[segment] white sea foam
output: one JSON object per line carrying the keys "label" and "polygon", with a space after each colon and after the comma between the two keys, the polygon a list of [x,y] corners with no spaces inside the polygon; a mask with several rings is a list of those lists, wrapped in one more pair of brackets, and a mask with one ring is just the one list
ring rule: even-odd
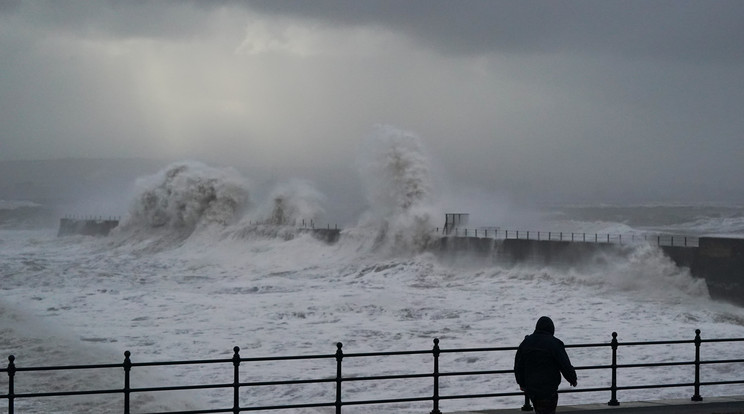
{"label": "white sea foam", "polygon": [[[236,344],[244,357],[332,353],[340,340],[346,352],[427,349],[437,336],[444,348],[514,346],[533,329],[536,318],[547,313],[555,319],[558,336],[568,343],[607,342],[614,330],[622,341],[691,339],[698,327],[706,338],[744,336],[744,309],[710,300],[704,284],[666,258],[657,247],[641,244],[621,247],[614,253],[597,254],[579,266],[507,265],[464,258],[447,264],[430,250],[436,219],[430,205],[436,204],[428,159],[418,136],[382,126],[366,145],[360,160],[371,207],[359,225],[342,231],[339,242],[329,246],[288,223],[322,216],[322,196],[307,182],[283,184],[251,211],[245,178],[230,170],[211,168],[198,163],[178,163],[139,183],[141,190],[121,228],[105,239],[80,236],[58,238],[52,230],[16,231],[0,229],[0,289],[0,355],[16,354],[19,367],[89,362],[119,362],[124,350],[130,350],[136,362],[230,357]],[[228,364],[164,372],[137,368],[133,387],[226,382],[233,368]],[[297,387],[245,390],[242,403],[287,404],[334,400],[330,387]],[[333,377],[335,364],[295,362],[252,365],[246,369],[255,380]],[[139,410],[184,409],[232,406],[231,396],[215,391],[174,396],[156,395],[136,403]],[[430,381],[394,382],[344,386],[345,399],[376,399],[431,395]],[[373,362],[345,359],[344,372],[351,375],[411,373],[429,370],[430,359],[384,359]],[[506,352],[442,359],[446,371],[511,369],[514,354]],[[448,394],[517,391],[513,378],[506,376],[469,377],[448,382]],[[684,381],[689,372],[672,368],[624,374],[619,381],[629,384]],[[115,380],[108,377],[72,376],[35,382],[23,371],[16,380],[54,389],[63,386],[93,387]],[[521,398],[442,401],[443,411],[521,406]],[[594,218],[585,220],[565,218],[553,224],[589,231],[627,231],[629,224]],[[658,361],[689,354],[692,350],[648,347],[620,355],[623,360]],[[51,412],[94,412],[97,406],[86,399],[56,403],[51,399],[28,411]],[[690,397],[688,388],[621,392],[621,400]],[[608,364],[607,351],[569,350],[575,365]],[[581,370],[579,386],[608,386],[607,374]],[[607,394],[562,394],[561,403],[607,401]],[[406,404],[398,406],[364,407],[365,412],[421,412],[423,405]],[[736,347],[714,349],[719,358],[742,358]],[[741,393],[737,386],[722,386],[703,393]],[[725,370],[710,371],[720,375],[733,375]]]}
{"label": "white sea foam", "polygon": [[[446,348],[516,345],[525,334],[530,333],[538,316],[548,314],[555,318],[558,335],[568,343],[607,341],[615,330],[623,341],[692,338],[695,328],[702,329],[706,338],[744,336],[744,310],[711,301],[699,281],[672,265],[656,248],[637,246],[623,255],[599,257],[591,265],[579,268],[487,265],[451,266],[439,262],[433,254],[411,253],[394,257],[368,249],[359,232],[329,246],[308,236],[291,238],[225,238],[222,234],[202,231],[167,249],[143,251],[135,239],[109,247],[99,239],[84,237],[56,238],[53,232],[29,231],[0,231],[0,270],[3,280],[3,331],[0,354],[15,353],[23,366],[111,359],[118,363],[124,350],[130,350],[137,361],[229,357],[233,346],[239,345],[243,356],[333,353],[335,341],[342,341],[346,352],[398,350],[428,348],[436,336]],[[258,379],[285,379],[306,375],[332,376],[333,367],[301,363],[250,366],[251,375]],[[370,363],[347,361],[349,374],[395,373],[428,370],[428,361],[387,359]],[[389,383],[347,389],[349,398],[390,398],[430,393],[429,382],[404,387]],[[509,369],[514,355],[502,352],[446,361],[443,369]],[[512,377],[478,377],[450,384],[450,391],[472,393],[514,390]],[[274,393],[277,404],[334,399],[331,390],[296,387]],[[232,366],[212,366],[177,372],[185,383],[222,382]],[[446,403],[445,409],[512,407],[520,405],[519,398]],[[228,405],[216,393],[194,393],[177,406]],[[569,350],[576,365],[607,363],[606,352]],[[638,382],[678,382],[684,373],[672,370],[639,374]],[[634,356],[649,361],[667,358],[669,353],[689,355],[690,350],[659,348],[634,352]],[[133,386],[175,384],[155,371],[137,379]],[[568,394],[561,397],[562,403],[606,400],[606,396]],[[606,377],[583,371],[579,385],[606,384]],[[32,328],[28,318],[61,328],[54,333]],[[684,397],[689,391],[672,389],[659,392],[651,397]],[[88,386],[108,379],[68,379],[60,383]],[[413,406],[369,408],[381,412],[421,411]],[[622,400],[649,398],[648,392],[622,392]],[[143,407],[165,406],[169,400],[158,397],[142,402]],[[73,412],[85,406],[83,402],[59,406],[59,412]],[[720,350],[721,357],[736,357],[734,348]],[[730,393],[725,386],[709,392]]]}

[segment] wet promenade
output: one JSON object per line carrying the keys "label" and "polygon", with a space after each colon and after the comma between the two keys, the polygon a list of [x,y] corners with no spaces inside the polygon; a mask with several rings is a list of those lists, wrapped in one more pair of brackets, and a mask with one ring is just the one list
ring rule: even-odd
{"label": "wet promenade", "polygon": [[[717,397],[710,397],[701,402],[692,402],[688,399],[663,400],[651,401],[627,402],[615,407],[609,406],[605,403],[578,405],[569,405],[561,406],[559,401],[558,413],[569,414],[696,414],[744,414],[744,394],[739,396]],[[522,411],[518,408],[510,409],[479,410],[473,411],[460,411],[447,414],[524,414],[529,412]]]}

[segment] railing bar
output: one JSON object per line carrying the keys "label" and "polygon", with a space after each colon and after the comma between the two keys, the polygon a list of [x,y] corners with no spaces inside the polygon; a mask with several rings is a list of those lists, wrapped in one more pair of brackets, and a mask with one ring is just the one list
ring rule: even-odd
{"label": "railing bar", "polygon": [[618,346],[631,346],[652,345],[662,345],[685,344],[694,344],[694,340],[673,340],[671,341],[656,341],[634,342],[618,342]]}
{"label": "railing bar", "polygon": [[701,343],[725,342],[740,342],[744,341],[744,338],[729,338],[731,339],[723,338],[720,338],[716,339],[701,339]]}
{"label": "railing bar", "polygon": [[705,382],[701,382],[700,384],[701,386],[722,385],[727,385],[744,384],[744,380],[730,380],[728,381]]}
{"label": "railing bar", "polygon": [[431,354],[431,350],[416,350],[412,351],[395,351],[381,352],[359,353],[354,353],[344,354],[344,358],[355,357],[365,357],[388,356],[397,356],[414,355]]}
{"label": "railing bar", "polygon": [[617,389],[620,390],[631,390],[642,389],[665,388],[689,387],[691,387],[695,385],[693,381],[689,383],[685,383],[665,384],[646,385],[628,386],[618,386]]}
{"label": "railing bar", "polygon": [[207,389],[226,388],[230,388],[234,385],[231,383],[225,383],[221,384],[215,384],[193,385],[172,386],[158,387],[131,388],[130,389],[130,393],[142,392],[140,393],[149,392],[172,391],[185,390]]}
{"label": "railing bar", "polygon": [[440,372],[440,377],[449,376],[453,376],[486,375],[497,375],[510,374],[514,372],[513,368],[512,370],[500,370],[478,371],[471,371],[449,372]]}
{"label": "railing bar", "polygon": [[111,369],[122,368],[122,364],[107,364],[103,365],[72,365],[68,366],[28,367],[17,367],[15,372],[49,371],[68,370],[98,369]]}
{"label": "railing bar", "polygon": [[[337,381],[335,378],[329,378],[327,379],[317,379],[297,380],[275,381],[268,381],[246,382],[240,382],[240,387],[262,386],[279,385],[294,385],[298,384],[321,383],[329,383]],[[344,381],[352,379],[344,378]]]}
{"label": "railing bar", "polygon": [[363,381],[367,380],[371,381],[376,380],[402,379],[412,378],[410,379],[419,378],[430,378],[434,375],[431,373],[425,373],[421,374],[410,374],[388,375],[380,376],[358,377],[344,377],[343,380],[344,382],[355,381]]}
{"label": "railing bar", "polygon": [[203,414],[224,413],[228,413],[234,411],[231,409],[211,409],[209,410],[184,411],[172,412],[171,411],[165,412],[161,412],[143,413],[146,414]]}
{"label": "railing bar", "polygon": [[744,359],[736,359],[732,360],[716,360],[700,361],[700,364],[713,364],[734,363],[743,363]]}
{"label": "railing bar", "polygon": [[178,411],[169,411],[166,413],[160,412],[156,412],[142,413],[145,414],[206,414],[221,413],[232,412],[232,409],[210,409],[208,410],[200,410]]}
{"label": "railing bar", "polygon": [[17,399],[22,398],[53,397],[60,396],[92,395],[109,394],[119,394],[123,393],[123,389],[110,389],[106,390],[91,390],[69,391],[50,392],[42,393],[14,393],[13,397]]}
{"label": "railing bar", "polygon": [[[452,349],[441,349],[440,352],[443,353],[461,353],[482,352],[505,351],[516,351],[519,347],[489,347],[487,348],[474,348]],[[430,353],[432,351],[427,351]]]}
{"label": "railing bar", "polygon": [[694,365],[696,361],[685,361],[683,362],[672,362],[650,363],[645,363],[623,364],[618,364],[616,368],[633,368],[654,367],[673,366],[677,366]]}
{"label": "railing bar", "polygon": [[397,403],[410,402],[431,401],[432,397],[430,395],[425,397],[418,397],[402,398],[392,399],[370,400],[366,400],[344,401],[343,404],[344,406],[349,405],[361,405],[384,404]]}
{"label": "railing bar", "polygon": [[[317,359],[334,359],[336,355],[332,354],[325,354],[321,355],[294,356],[265,357],[259,357],[241,358],[240,361],[243,362],[262,362],[269,361],[292,360]],[[232,362],[232,359],[228,360],[225,362]]]}
{"label": "railing bar", "polygon": [[572,389],[565,389],[559,390],[556,392],[561,393],[579,393],[598,392],[602,392],[611,391],[612,387],[600,387],[596,388],[592,388]]}
{"label": "railing bar", "polygon": [[611,343],[610,342],[606,342],[604,343],[598,343],[576,344],[567,344],[566,343],[565,348],[596,348],[607,347],[611,347]]}
{"label": "railing bar", "polygon": [[613,365],[595,365],[591,366],[575,366],[574,369],[577,370],[592,370],[607,369],[611,369]]}
{"label": "railing bar", "polygon": [[208,359],[206,360],[201,360],[179,361],[163,361],[141,362],[132,362],[132,367],[160,366],[185,365],[198,365],[219,364],[223,363],[225,364],[234,362],[232,359]]}

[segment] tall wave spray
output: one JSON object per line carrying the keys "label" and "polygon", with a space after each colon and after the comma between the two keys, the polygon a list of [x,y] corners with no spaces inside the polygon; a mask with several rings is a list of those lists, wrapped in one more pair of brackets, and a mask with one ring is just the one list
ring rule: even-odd
{"label": "tall wave spray", "polygon": [[241,222],[227,230],[225,234],[230,237],[242,239],[256,236],[280,238],[287,240],[297,237],[298,227],[304,224],[309,226],[325,214],[322,205],[324,197],[310,182],[304,180],[296,179],[276,186],[270,193],[268,198],[255,210],[246,215]]}
{"label": "tall wave spray", "polygon": [[314,188],[310,182],[303,180],[292,180],[292,181],[278,185],[270,194],[268,202],[259,213],[264,221],[274,225],[296,225],[299,221],[306,220],[309,224],[310,220],[316,221],[325,213],[322,204],[324,196]]}
{"label": "tall wave spray", "polygon": [[245,180],[238,172],[230,168],[220,169],[210,167],[198,162],[179,162],[169,166],[155,175],[137,180],[137,185],[140,189],[131,206],[129,216],[122,227],[125,231],[129,229],[148,229],[163,228],[177,232],[187,236],[195,230],[215,224],[226,225],[236,222],[249,205],[249,194]]}
{"label": "tall wave spray", "polygon": [[377,232],[375,248],[386,248],[396,252],[404,251],[415,252],[425,249],[433,240],[434,216],[432,206],[432,192],[433,188],[429,158],[425,154],[421,139],[417,135],[386,125],[381,125],[364,145],[360,158],[360,170],[371,209],[365,214],[360,223],[361,227],[374,227]]}

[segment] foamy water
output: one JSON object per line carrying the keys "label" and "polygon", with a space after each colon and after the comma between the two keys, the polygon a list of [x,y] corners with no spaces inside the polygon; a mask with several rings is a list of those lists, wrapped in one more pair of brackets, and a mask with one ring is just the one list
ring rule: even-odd
{"label": "foamy water", "polygon": [[[231,357],[233,346],[239,346],[243,357],[334,353],[336,342],[343,342],[345,352],[430,349],[435,336],[443,348],[515,346],[532,330],[539,315],[553,317],[557,335],[567,343],[608,342],[614,330],[621,341],[692,339],[696,328],[707,338],[744,337],[744,309],[710,300],[704,283],[673,264],[653,246],[639,244],[623,255],[596,257],[580,268],[514,267],[482,262],[465,256],[445,263],[426,250],[435,226],[425,157],[420,155],[416,136],[382,129],[383,139],[374,140],[380,148],[366,166],[381,183],[369,183],[370,205],[378,205],[355,226],[344,230],[338,243],[330,246],[286,224],[321,212],[323,198],[308,183],[296,182],[280,186],[268,200],[251,200],[249,183],[232,171],[215,170],[197,163],[180,163],[140,182],[141,190],[122,226],[106,238],[77,236],[56,238],[56,229],[0,231],[0,355],[15,354],[17,366],[121,362],[126,349],[137,362]],[[121,371],[83,375],[50,376],[18,373],[15,392],[121,386]],[[137,397],[133,407],[140,411],[173,410],[231,406],[231,396],[218,390]],[[179,384],[230,382],[231,366],[207,366],[187,369],[134,369],[133,387],[160,385],[173,375]],[[120,412],[121,398],[82,397],[18,400],[19,412]],[[244,403],[283,404],[334,400],[333,386],[298,386],[277,390],[254,390],[243,393]],[[336,373],[333,361],[322,363],[267,363],[245,368],[253,380],[331,377]],[[349,383],[344,399],[379,399],[431,394],[429,380],[361,385]],[[348,360],[348,372],[360,374],[430,372],[430,359],[385,359],[369,364]],[[510,352],[451,357],[442,366],[442,371],[510,369],[514,359]],[[478,377],[444,383],[448,394],[518,391],[511,375],[500,377]],[[621,372],[619,385],[691,381],[692,367]],[[695,350],[690,346],[641,348],[620,356],[623,362],[691,360]],[[521,406],[522,398],[443,401],[442,411]],[[691,389],[620,392],[620,401],[667,397],[689,398]],[[609,364],[609,350],[568,350],[574,365]],[[556,230],[569,222],[584,228],[640,228],[613,221],[562,217],[554,222]],[[420,412],[425,404],[372,407],[345,407],[344,412]],[[608,374],[579,371],[579,387],[609,386]],[[741,358],[740,349],[705,344],[703,357]],[[561,403],[608,401],[608,393],[561,394]],[[741,367],[709,366],[703,372],[715,379],[740,378]],[[704,387],[702,395],[742,394],[742,386]]]}

